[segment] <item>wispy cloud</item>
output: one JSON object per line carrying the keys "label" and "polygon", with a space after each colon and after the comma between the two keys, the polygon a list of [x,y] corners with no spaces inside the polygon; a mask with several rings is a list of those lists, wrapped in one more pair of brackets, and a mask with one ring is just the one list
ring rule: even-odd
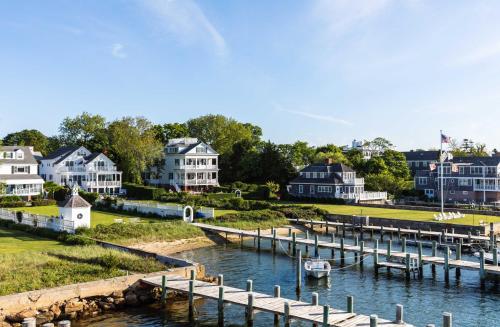
{"label": "wispy cloud", "polygon": [[326,24],[327,28],[327,32],[333,33],[338,35],[346,31],[353,26],[378,14],[389,4],[390,0],[318,0],[314,5],[312,13],[314,17]]}
{"label": "wispy cloud", "polygon": [[480,47],[461,56],[450,62],[450,66],[463,66],[479,64],[483,62],[500,56],[500,42],[492,42],[486,46]]}
{"label": "wispy cloud", "polygon": [[212,22],[208,18],[200,7],[192,0],[148,0],[140,2],[148,11],[156,16],[162,26],[166,28],[168,32],[175,36],[181,43],[188,45],[192,45],[200,43],[207,45],[213,49],[217,55],[223,56],[227,54],[227,45],[225,40]]}
{"label": "wispy cloud", "polygon": [[274,104],[275,110],[284,112],[316,120],[338,124],[350,126],[354,125],[353,124],[347,120],[336,117],[329,115],[318,114],[307,111],[301,110],[296,110],[286,109],[282,107],[282,106],[278,104]]}
{"label": "wispy cloud", "polygon": [[123,59],[127,57],[127,55],[124,51],[124,45],[120,43],[113,43],[111,47],[111,52],[112,56],[116,58]]}

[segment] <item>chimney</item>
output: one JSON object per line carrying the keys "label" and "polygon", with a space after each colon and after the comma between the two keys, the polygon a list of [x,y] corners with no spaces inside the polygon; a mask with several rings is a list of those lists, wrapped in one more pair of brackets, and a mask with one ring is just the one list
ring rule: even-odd
{"label": "chimney", "polygon": [[325,160],[325,164],[328,165],[334,164],[333,163],[333,159],[329,158],[326,158]]}

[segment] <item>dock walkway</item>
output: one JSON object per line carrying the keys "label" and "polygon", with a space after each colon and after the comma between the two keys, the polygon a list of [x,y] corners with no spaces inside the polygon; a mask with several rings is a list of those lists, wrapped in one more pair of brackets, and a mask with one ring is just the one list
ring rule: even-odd
{"label": "dock walkway", "polygon": [[[252,237],[257,239],[258,244],[260,244],[260,239],[267,239],[273,241],[274,243],[278,242],[291,243],[294,247],[298,244],[320,248],[335,250],[339,250],[342,257],[345,252],[351,252],[362,256],[371,254],[378,263],[378,256],[385,256],[389,262],[392,257],[401,261],[409,259],[417,259],[420,267],[426,264],[439,265],[444,267],[445,272],[447,275],[450,268],[454,268],[470,270],[479,272],[481,280],[484,280],[486,274],[500,275],[500,266],[497,264],[485,264],[484,255],[482,251],[483,258],[476,262],[465,260],[459,258],[453,259],[448,256],[441,257],[434,255],[423,255],[421,251],[418,253],[412,253],[388,250],[386,251],[376,248],[372,248],[365,246],[363,241],[358,245],[346,245],[341,238],[341,243],[333,242],[319,241],[316,235],[316,239],[296,238],[295,234],[291,236],[279,236],[275,233],[271,234],[263,234],[258,231],[250,231],[199,223],[193,223],[193,225],[210,232],[231,234],[243,237]],[[432,252],[435,253],[435,247]]]}
{"label": "dock walkway", "polygon": [[[378,326],[391,327],[410,327],[411,325],[404,323],[398,323],[383,319],[376,318],[372,316],[361,315],[331,308],[328,306],[323,306],[305,302],[292,300],[256,292],[201,281],[193,279],[192,292],[190,285],[191,279],[186,279],[177,278],[165,280],[165,288],[176,291],[190,294],[190,300],[195,296],[217,300],[224,303],[230,303],[245,307],[250,310],[252,317],[254,310],[272,313],[284,317],[285,323],[291,319],[299,320],[323,326],[346,327],[362,327],[371,326],[370,320],[376,319]],[[141,280],[143,282],[156,287],[163,287],[162,276],[147,278]],[[219,310],[222,310],[219,305]]]}

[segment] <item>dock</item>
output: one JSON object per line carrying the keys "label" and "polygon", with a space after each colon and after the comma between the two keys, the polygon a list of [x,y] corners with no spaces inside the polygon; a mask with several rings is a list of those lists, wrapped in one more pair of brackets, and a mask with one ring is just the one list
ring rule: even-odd
{"label": "dock", "polygon": [[[433,268],[436,266],[442,266],[447,280],[451,268],[455,269],[458,276],[461,269],[475,271],[479,273],[480,280],[483,283],[487,275],[500,275],[500,269],[497,256],[493,258],[494,264],[485,264],[484,251],[480,251],[481,256],[478,262],[462,260],[461,255],[461,243],[454,245],[456,250],[454,258],[451,257],[449,247],[445,246],[444,257],[436,256],[437,248],[437,242],[433,240],[432,247],[432,255],[424,255],[422,252],[422,243],[418,242],[418,253],[410,253],[406,251],[406,242],[403,237],[402,243],[403,245],[403,251],[393,251],[391,245],[391,240],[387,240],[387,248],[383,250],[378,248],[378,240],[375,240],[375,246],[371,248],[364,245],[364,241],[356,241],[357,245],[351,245],[345,244],[344,239],[340,237],[340,243],[335,241],[336,239],[332,233],[330,241],[319,241],[317,234],[314,239],[304,238],[298,238],[295,233],[292,233],[290,227],[288,236],[278,236],[275,230],[270,234],[262,234],[259,228],[257,231],[249,231],[232,228],[197,223],[192,224],[206,231],[217,233],[221,233],[237,235],[241,237],[250,237],[255,239],[257,244],[257,248],[260,249],[260,243],[262,239],[270,240],[273,249],[276,249],[276,244],[280,242],[287,243],[294,253],[298,245],[306,245],[306,250],[311,246],[317,255],[320,248],[332,250],[332,256],[338,250],[342,259],[345,257],[345,253],[354,253],[356,257],[372,256],[376,272],[380,266],[390,268],[387,264],[380,264],[379,257],[385,257],[387,262],[393,261],[404,262],[407,275],[414,269],[412,262],[417,262],[418,267],[421,275],[423,272],[423,265],[430,264]],[[401,265],[393,264],[394,268],[402,268]],[[358,260],[361,266],[363,260]]]}
{"label": "dock", "polygon": [[190,280],[177,277],[167,280],[165,276],[160,276],[142,279],[142,282],[162,289],[162,300],[166,299],[166,291],[170,290],[188,294],[190,310],[192,312],[193,301],[195,297],[217,300],[219,305],[219,325],[221,318],[223,323],[223,309],[224,303],[231,303],[246,308],[246,319],[250,326],[254,318],[254,314],[259,311],[274,314],[276,323],[281,316],[286,326],[289,326],[291,320],[298,320],[311,323],[315,326],[354,327],[380,326],[389,327],[411,327],[412,325],[403,322],[403,308],[400,304],[396,306],[396,316],[394,321],[379,318],[375,315],[367,316],[354,313],[353,300],[350,296],[347,300],[348,311],[332,308],[328,305],[319,305],[317,293],[313,293],[311,303],[293,300],[280,297],[279,285],[274,287],[274,294],[270,295],[252,291],[252,281],[247,281],[247,289],[240,289],[223,285],[223,278],[220,274],[217,284],[196,280],[193,273]]}

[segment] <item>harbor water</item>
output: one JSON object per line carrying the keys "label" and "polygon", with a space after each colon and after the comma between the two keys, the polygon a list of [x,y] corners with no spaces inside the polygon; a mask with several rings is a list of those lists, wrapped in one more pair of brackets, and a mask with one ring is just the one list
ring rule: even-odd
{"label": "harbor water", "polygon": [[[394,320],[397,304],[404,304],[404,320],[416,326],[424,326],[431,323],[441,327],[443,311],[453,313],[453,326],[469,326],[496,327],[500,326],[500,287],[498,281],[489,279],[484,287],[480,287],[478,272],[462,270],[460,277],[456,279],[454,269],[450,271],[449,283],[445,281],[442,267],[437,266],[435,275],[431,271],[431,266],[425,266],[423,277],[412,276],[408,281],[402,271],[387,272],[384,268],[375,274],[371,257],[363,257],[363,267],[354,261],[353,253],[347,253],[344,265],[340,265],[340,256],[338,251],[332,264],[332,271],[329,279],[317,280],[304,279],[299,297],[296,293],[296,261],[291,257],[286,244],[278,244],[276,254],[271,252],[269,241],[262,241],[263,250],[259,253],[254,249],[252,240],[246,240],[242,246],[238,244],[226,244],[180,253],[176,256],[204,264],[209,275],[224,274],[225,285],[241,288],[245,288],[247,278],[253,280],[255,291],[272,294],[274,285],[281,285],[281,297],[310,301],[312,292],[319,293],[319,304],[328,304],[334,308],[346,310],[346,296],[354,296],[354,312],[368,315],[375,314],[382,318]],[[217,303],[213,300],[200,299],[195,302],[195,321],[188,321],[187,301],[180,300],[163,307],[156,304],[150,306],[131,309],[78,322],[76,326],[210,326],[217,326]],[[225,326],[244,326],[244,308],[234,305],[225,305]],[[273,326],[273,314],[259,313],[255,317],[254,326]],[[331,258],[331,250],[321,250],[320,254],[324,258]],[[311,324],[298,322],[292,322],[292,326],[307,326]],[[393,240],[393,250],[399,250],[398,240]],[[477,260],[471,256],[463,255],[464,260]],[[385,244],[380,243],[380,252],[385,252]],[[416,252],[416,248],[408,246],[408,251]],[[315,250],[310,247],[308,252],[312,255]],[[365,240],[365,246],[372,245]],[[305,249],[302,245],[301,249],[305,254]],[[381,255],[380,260],[386,259]]]}

